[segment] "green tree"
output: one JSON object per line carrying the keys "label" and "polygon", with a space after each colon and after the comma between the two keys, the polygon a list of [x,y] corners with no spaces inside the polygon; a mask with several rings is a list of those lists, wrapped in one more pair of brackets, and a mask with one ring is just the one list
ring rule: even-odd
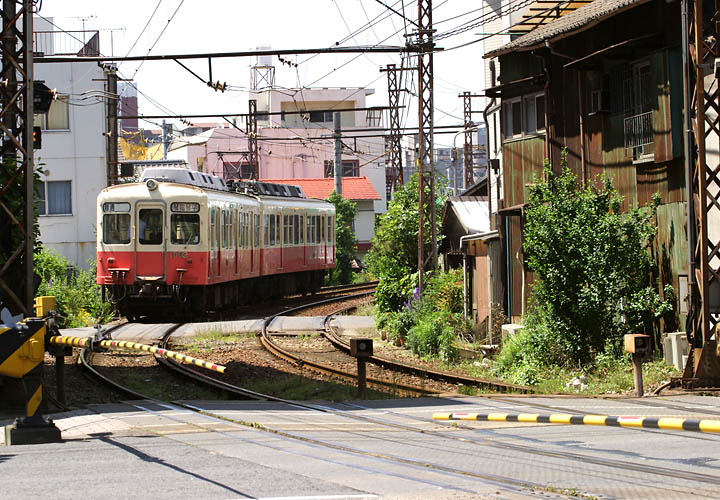
{"label": "green tree", "polygon": [[525,320],[526,332],[508,345],[508,351],[499,357],[501,365],[510,370],[524,365],[541,366],[591,363],[596,354],[603,352],[619,355],[622,351],[622,340],[625,333],[640,333],[653,319],[661,316],[671,309],[669,301],[662,301],[650,282],[650,273],[653,263],[648,249],[656,234],[655,217],[659,196],[649,206],[621,212],[622,198],[607,177],[602,177],[596,185],[578,186],[576,177],[568,168],[563,155],[562,175],[556,176],[546,161],[544,179],[539,179],[530,187],[524,232],[524,250],[529,268],[537,276],[532,290],[531,309]]}
{"label": "green tree", "polygon": [[[369,269],[380,281],[374,297],[380,311],[385,312],[398,310],[417,285],[418,237],[418,179],[415,173],[409,181],[395,192],[386,212],[380,218],[372,242],[372,247],[366,259],[366,263]],[[436,185],[436,220],[432,221],[426,218],[424,222],[424,243],[426,251],[430,250],[432,242],[432,224],[436,224],[438,236],[443,205],[445,201],[443,180],[439,179]],[[429,189],[426,189],[425,197],[430,198]]]}
{"label": "green tree", "polygon": [[357,213],[357,208],[355,203],[345,199],[334,190],[327,200],[335,206],[336,212],[336,266],[329,275],[328,279],[328,283],[333,285],[342,284],[349,284],[352,280],[352,263],[357,249],[355,232],[352,229],[352,223]]}

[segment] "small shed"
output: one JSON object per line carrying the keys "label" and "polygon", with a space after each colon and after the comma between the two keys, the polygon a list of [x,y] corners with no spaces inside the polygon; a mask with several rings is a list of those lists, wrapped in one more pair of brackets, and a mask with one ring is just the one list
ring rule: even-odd
{"label": "small shed", "polygon": [[502,298],[502,247],[498,231],[491,230],[489,212],[489,203],[486,196],[460,196],[447,199],[443,212],[442,223],[443,240],[440,250],[442,256],[444,269],[463,267],[465,315],[477,326],[476,332],[487,332],[491,338],[492,310],[501,306]]}

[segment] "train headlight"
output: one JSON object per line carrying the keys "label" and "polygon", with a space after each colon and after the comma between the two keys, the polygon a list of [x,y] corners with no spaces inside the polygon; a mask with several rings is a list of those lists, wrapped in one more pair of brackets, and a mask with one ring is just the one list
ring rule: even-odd
{"label": "train headlight", "polygon": [[156,189],[157,189],[158,185],[157,181],[153,179],[149,179],[146,181],[146,185],[149,190],[152,191]]}

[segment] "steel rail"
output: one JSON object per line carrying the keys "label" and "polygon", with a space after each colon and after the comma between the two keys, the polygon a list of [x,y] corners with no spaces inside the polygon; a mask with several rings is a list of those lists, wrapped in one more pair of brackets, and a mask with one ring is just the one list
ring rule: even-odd
{"label": "steel rail", "polygon": [[[487,388],[501,392],[515,392],[528,394],[536,392],[530,387],[500,382],[487,379],[465,376],[423,368],[418,366],[374,354],[366,359],[370,362],[390,370],[408,373],[422,377],[430,378],[437,381],[481,387]],[[338,349],[346,353],[350,353],[350,347],[349,343],[342,339],[330,325],[331,317],[337,314],[337,310],[336,312],[326,316],[323,321],[324,328],[323,333],[326,339],[330,342]]]}
{"label": "steel rail", "polygon": [[[360,415],[354,415],[342,410],[314,405],[306,404],[266,395],[262,395],[263,399],[287,404],[298,408],[341,416],[351,419],[404,430],[480,445],[488,445],[495,448],[512,450],[542,456],[568,459],[626,470],[638,471],[650,474],[687,480],[691,479],[714,484],[720,484],[720,480],[711,476],[646,466],[609,459],[590,457],[576,453],[544,450],[524,445],[517,445],[492,439],[478,439],[455,436],[441,431],[425,430],[403,424]],[[396,462],[414,464],[414,461],[390,455],[380,455],[323,441],[296,435],[288,432],[255,425],[221,415],[184,403],[174,402],[177,406],[214,418],[255,428],[267,432],[336,449],[340,449],[355,454],[370,454]],[[497,481],[502,484],[537,489],[543,486],[515,479],[451,468],[424,462],[423,466],[433,470],[441,470],[481,479]],[[164,403],[161,400],[136,392],[113,381],[98,372],[84,359],[85,349],[81,353],[81,359],[92,374],[116,389],[135,398]],[[163,336],[169,339],[173,331],[181,325],[177,325]],[[194,371],[189,366],[177,364],[183,369]],[[572,495],[566,495],[571,498],[578,498]],[[176,363],[171,360],[166,360],[170,363]],[[474,428],[461,426],[467,429]]]}
{"label": "steel rail", "polygon": [[[298,366],[305,367],[313,371],[338,376],[347,380],[357,380],[357,375],[324,364],[319,362],[302,358],[282,348],[273,342],[270,334],[268,328],[272,321],[280,315],[278,314],[268,318],[264,321],[261,333],[261,342],[266,349],[276,356]],[[379,379],[372,377],[367,377],[368,386],[378,386],[384,388],[400,389],[415,394],[439,394],[443,392],[431,389],[417,387],[390,381]],[[283,314],[291,313],[325,304],[347,299],[366,296],[372,294],[374,290],[359,293],[339,298],[332,298],[301,306],[284,311]]]}

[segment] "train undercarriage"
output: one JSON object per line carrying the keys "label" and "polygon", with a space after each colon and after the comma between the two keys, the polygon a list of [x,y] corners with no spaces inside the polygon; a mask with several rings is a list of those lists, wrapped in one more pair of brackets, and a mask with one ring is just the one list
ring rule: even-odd
{"label": "train undercarriage", "polygon": [[275,298],[297,294],[307,294],[316,292],[323,285],[325,270],[310,271],[272,275],[208,285],[171,285],[158,281],[139,281],[132,285],[103,285],[103,298],[113,304],[121,315],[132,321],[141,317],[194,317],[209,312],[245,306]]}

